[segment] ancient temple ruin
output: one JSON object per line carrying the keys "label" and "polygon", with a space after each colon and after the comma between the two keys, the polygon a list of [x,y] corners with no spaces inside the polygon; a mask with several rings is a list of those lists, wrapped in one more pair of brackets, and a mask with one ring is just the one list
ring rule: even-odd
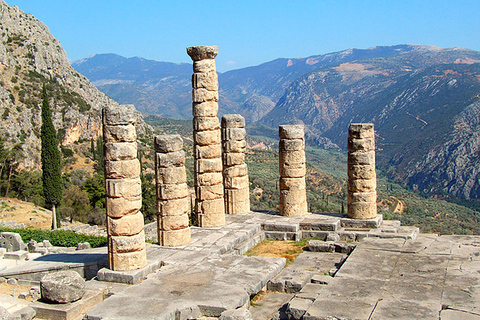
{"label": "ancient temple ruin", "polygon": [[223,162],[223,173],[225,196],[225,210],[227,214],[245,214],[250,212],[250,201],[248,169],[245,160],[246,141],[245,118],[238,114],[223,115],[221,124],[222,128]]}
{"label": "ancient temple ruin", "polygon": [[159,135],[155,137],[155,159],[156,181],[157,207],[157,227],[159,244],[165,246],[180,246],[190,243],[191,237],[189,224],[190,200],[187,183],[185,164],[185,157],[183,149],[183,140],[180,135]]}
{"label": "ancient temple ruin", "polygon": [[220,123],[217,116],[218,108],[218,78],[214,59],[218,52],[218,46],[198,46],[187,48],[187,52],[193,61],[192,92],[192,97],[194,140],[194,172],[195,194],[195,212],[199,227],[217,227],[225,224],[225,211],[222,169],[222,153]]}
{"label": "ancient temple ruin", "polygon": [[305,142],[304,140],[304,127],[300,125],[281,125],[279,128],[279,135],[280,139],[279,148],[280,198],[280,215],[289,217],[307,215],[306,184],[305,178],[306,172]]}
{"label": "ancient temple ruin", "polygon": [[133,105],[111,106],[103,109],[103,125],[104,139],[106,202],[108,241],[108,263],[111,270],[119,271],[139,269],[146,265],[146,259],[144,225],[144,217],[140,211],[142,204],[142,194],[140,176],[140,164],[137,158],[137,148],[135,124],[137,115]]}
{"label": "ancient temple ruin", "polygon": [[347,214],[349,218],[356,219],[374,219],[377,215],[376,198],[377,200],[376,189],[375,152],[375,147],[374,126],[370,123],[352,123],[349,128],[348,145],[348,205]]}

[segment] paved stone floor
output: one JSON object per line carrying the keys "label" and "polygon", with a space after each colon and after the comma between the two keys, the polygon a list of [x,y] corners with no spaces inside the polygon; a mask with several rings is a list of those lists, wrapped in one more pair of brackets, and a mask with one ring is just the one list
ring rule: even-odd
{"label": "paved stone floor", "polygon": [[[255,213],[250,215],[228,216],[226,227],[208,229],[192,228],[192,244],[179,248],[164,248],[150,244],[147,252],[149,261],[161,261],[162,267],[135,285],[123,285],[93,280],[87,282],[90,289],[104,290],[108,298],[88,311],[84,319],[203,319],[220,316],[223,311],[240,307],[250,308],[253,319],[423,319],[447,320],[452,319],[480,319],[480,236],[440,236],[418,233],[418,228],[401,226],[397,221],[382,221],[381,217],[365,224],[351,225],[339,214],[313,214],[300,218],[286,218],[270,213]],[[284,268],[285,258],[247,257],[241,254],[265,238],[274,239],[296,239],[311,237],[358,245],[351,254],[339,252],[303,252],[290,267]],[[50,255],[2,271],[4,276],[21,278],[22,274],[34,279],[36,274],[63,268],[79,267],[78,254]],[[103,248],[92,252],[98,260],[95,265],[101,266],[106,255]],[[267,289],[261,301],[250,306],[250,296]]]}

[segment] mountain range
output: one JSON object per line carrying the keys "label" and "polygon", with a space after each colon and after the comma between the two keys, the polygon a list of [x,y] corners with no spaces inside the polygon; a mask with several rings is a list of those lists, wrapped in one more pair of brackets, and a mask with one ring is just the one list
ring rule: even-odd
{"label": "mountain range", "polygon": [[[281,58],[253,67],[219,73],[220,93],[220,114],[239,113],[245,116],[248,123],[272,127],[287,123],[305,124],[308,142],[330,148],[345,149],[348,124],[354,122],[374,122],[377,136],[377,167],[396,180],[427,193],[444,193],[467,199],[480,197],[479,143],[480,52],[461,48],[443,48],[421,45],[376,46],[368,49],[350,49],[334,53],[294,59]],[[105,55],[100,54],[72,63],[75,69],[93,81],[98,88],[121,103],[134,103],[142,112],[160,114],[168,118],[191,119],[190,77],[192,72],[190,64],[177,64],[147,60],[140,58],[126,58],[111,54]]]}

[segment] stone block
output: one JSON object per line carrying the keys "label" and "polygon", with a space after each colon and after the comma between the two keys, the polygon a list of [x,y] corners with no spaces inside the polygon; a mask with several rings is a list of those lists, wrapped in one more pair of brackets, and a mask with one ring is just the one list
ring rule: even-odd
{"label": "stone block", "polygon": [[159,135],[155,136],[154,141],[154,147],[156,152],[165,153],[180,151],[183,149],[183,140],[179,134],[165,134],[163,135]]}
{"label": "stone block", "polygon": [[168,231],[184,229],[189,227],[189,218],[187,214],[182,214],[184,215],[163,216],[161,218],[161,228],[159,228],[163,231]]}
{"label": "stone block", "polygon": [[244,128],[245,126],[245,118],[239,114],[226,114],[222,116],[222,128]]}
{"label": "stone block", "polygon": [[241,152],[243,153],[224,153],[223,158],[223,162],[224,166],[229,166],[240,165],[245,164],[245,153]]}
{"label": "stone block", "polygon": [[374,138],[366,138],[362,139],[350,138],[348,140],[348,150],[352,152],[356,152],[360,151],[361,152],[365,152],[374,151],[375,149],[375,142]]}
{"label": "stone block", "polygon": [[186,175],[186,171],[184,166],[180,166],[178,167],[166,167],[157,168],[156,181],[160,184],[181,184],[186,183],[187,178]]}
{"label": "stone block", "polygon": [[348,166],[348,175],[349,179],[376,179],[376,176],[375,165],[371,165],[369,164],[367,165],[352,165]]}
{"label": "stone block", "polygon": [[233,177],[228,177],[224,176],[224,187],[227,189],[239,189],[248,188],[249,186],[249,177],[247,176]]}
{"label": "stone block", "polygon": [[376,203],[377,197],[377,193],[375,192],[348,192],[348,199],[347,203],[350,204],[356,202],[361,202]]}
{"label": "stone block", "polygon": [[328,241],[314,240],[310,240],[308,243],[308,247],[309,251],[314,252],[335,252],[335,243],[332,241]]}
{"label": "stone block", "polygon": [[133,160],[105,161],[105,177],[108,179],[132,179],[136,178],[140,176],[140,164],[138,159],[131,159]]}
{"label": "stone block", "polygon": [[353,138],[357,138],[361,139],[366,138],[374,138],[374,127],[373,123],[351,123],[349,127],[349,136]]}
{"label": "stone block", "polygon": [[197,103],[193,103],[192,110],[192,115],[195,117],[216,117],[218,112],[218,103],[213,101],[209,101],[207,102]]}
{"label": "stone block", "polygon": [[3,257],[4,259],[13,260],[17,260],[21,261],[26,260],[28,253],[28,251],[22,250],[17,250],[19,251],[14,251],[6,252]]}
{"label": "stone block", "polygon": [[219,86],[218,85],[218,76],[216,72],[215,71],[212,71],[208,72],[194,73],[192,76],[192,87],[196,89],[201,88],[205,88],[206,90],[213,91],[218,91]]}
{"label": "stone block", "polygon": [[199,174],[204,173],[222,172],[223,167],[221,158],[215,158],[213,159],[197,159],[195,162],[195,172]]}
{"label": "stone block", "polygon": [[194,140],[195,144],[202,146],[211,145],[217,145],[221,143],[221,135],[220,130],[214,130],[212,131],[202,131],[194,132]]}
{"label": "stone block", "polygon": [[370,180],[364,179],[348,179],[348,191],[353,192],[372,192],[376,191],[376,179],[368,179]]}
{"label": "stone block", "polygon": [[10,232],[4,232],[0,233],[0,247],[5,248],[7,252],[12,252],[21,250],[25,250],[27,247],[25,243],[22,240],[20,235],[16,233]]}
{"label": "stone block", "polygon": [[137,146],[136,142],[106,142],[104,148],[105,146],[105,160],[110,161],[128,160],[132,160],[137,158]]}
{"label": "stone block", "polygon": [[286,223],[280,223],[276,222],[278,223],[265,223],[263,226],[263,230],[268,231],[272,231],[291,232],[298,232],[299,230],[299,226],[298,224]]}
{"label": "stone block", "polygon": [[142,214],[143,213],[139,212],[133,215],[130,215],[119,218],[115,218],[107,217],[107,219],[109,234],[115,236],[129,236],[138,234],[143,231],[144,225],[144,219]]}
{"label": "stone block", "polygon": [[135,214],[141,209],[142,205],[142,198],[140,197],[135,198],[131,199],[121,198],[116,198],[106,197],[106,208],[107,216],[114,218],[119,218],[128,215]]}
{"label": "stone block", "polygon": [[198,145],[194,146],[194,152],[196,159],[206,159],[221,158],[222,154],[222,149],[221,144],[215,144],[211,145]]}
{"label": "stone block", "polygon": [[193,46],[191,47],[187,47],[187,53],[191,58],[193,61],[197,61],[207,59],[213,59],[217,56],[218,52],[218,46]]}
{"label": "stone block", "polygon": [[304,150],[305,148],[305,143],[304,139],[281,139],[279,142],[279,150],[282,151],[291,151]]}
{"label": "stone block", "polygon": [[309,299],[304,299],[296,297],[289,302],[287,307],[286,314],[292,319],[301,319],[308,309],[313,303],[313,301]]}
{"label": "stone block", "polygon": [[341,223],[342,227],[349,228],[377,228],[381,226],[383,221],[383,215],[379,214],[378,213],[375,217],[368,219],[359,219],[343,218],[341,219]]}
{"label": "stone block", "polygon": [[281,177],[280,180],[280,190],[305,190],[306,186],[305,177],[295,178],[289,178]]}
{"label": "stone block", "polygon": [[280,139],[303,139],[304,137],[304,126],[302,125],[280,125],[279,128],[279,135]]}
{"label": "stone block", "polygon": [[245,128],[222,128],[222,139],[225,140],[244,140],[246,137],[246,132]]}
{"label": "stone block", "polygon": [[103,123],[110,125],[122,125],[135,124],[137,117],[137,112],[134,105],[111,105],[104,108],[103,111]]}
{"label": "stone block", "polygon": [[279,163],[284,163],[282,164],[288,165],[305,164],[306,162],[305,150],[298,150],[296,151],[290,151],[280,152],[279,155]]}
{"label": "stone block", "polygon": [[219,215],[222,214],[223,216],[225,211],[224,206],[224,200],[223,198],[221,199],[212,200],[198,201],[197,199],[195,206],[195,211],[199,214],[206,214]]}
{"label": "stone block", "polygon": [[191,208],[190,197],[184,197],[184,198],[161,201],[161,200],[157,202],[157,213],[161,216],[175,216],[187,214],[189,213]]}
{"label": "stone block", "polygon": [[186,183],[181,183],[183,184],[158,184],[157,187],[157,192],[158,198],[162,200],[166,200],[179,199],[187,197],[189,194],[188,187]]}
{"label": "stone block", "polygon": [[215,72],[216,71],[216,67],[215,60],[213,59],[207,59],[203,60],[195,61],[193,63],[193,70],[195,73],[212,72],[212,71]]}
{"label": "stone block", "polygon": [[156,153],[156,166],[165,168],[170,167],[176,166],[177,167],[183,167],[185,164],[185,158],[184,151],[173,151],[175,152],[161,153]]}
{"label": "stone block", "polygon": [[348,155],[348,165],[375,165],[375,151],[368,151],[364,152],[349,152]]}
{"label": "stone block", "polygon": [[194,117],[193,122],[193,127],[194,131],[204,131],[219,130],[220,128],[220,124],[219,119],[215,116],[211,117]]}
{"label": "stone block", "polygon": [[227,201],[235,203],[240,202],[249,201],[249,189],[247,186],[246,188],[236,189],[225,189],[225,198],[229,200]]}
{"label": "stone block", "polygon": [[129,252],[140,251],[145,249],[145,234],[143,230],[138,234],[130,236],[112,236],[109,238],[111,243],[112,253],[122,253]]}
{"label": "stone block", "polygon": [[122,271],[139,269],[145,267],[147,264],[146,254],[146,250],[142,250],[138,251],[122,253],[119,253],[111,255],[111,262],[110,269],[117,271]]}
{"label": "stone block", "polygon": [[223,175],[227,177],[237,177],[244,176],[248,175],[248,168],[246,164],[240,164],[242,165],[237,165],[233,166],[225,167],[223,171]]}
{"label": "stone block", "polygon": [[223,189],[223,185],[221,184],[216,184],[218,185],[202,186],[195,187],[196,195],[196,199],[201,200],[199,201],[207,200],[211,200],[223,198],[224,191]]}
{"label": "stone block", "polygon": [[231,140],[233,141],[227,141],[223,143],[223,151],[227,153],[242,153],[246,151],[246,142],[245,140],[241,140],[237,141],[235,140]]}
{"label": "stone block", "polygon": [[223,176],[221,172],[208,172],[210,173],[206,173],[198,174],[196,178],[197,184],[199,186],[208,186],[222,184],[223,182]]}
{"label": "stone block", "polygon": [[68,270],[66,271],[61,271],[49,273],[42,278],[40,282],[41,296],[43,300],[54,303],[67,303],[76,301],[82,298],[85,293],[85,280],[75,271]]}
{"label": "stone block", "polygon": [[193,103],[200,103],[204,102],[211,101],[217,102],[219,100],[219,96],[218,91],[210,91],[206,89],[202,88],[197,88],[199,89],[193,89],[192,92],[192,99]]}
{"label": "stone block", "polygon": [[[224,213],[212,214],[214,213],[209,213],[207,214],[198,214],[197,216],[197,220],[200,227],[219,227],[225,225],[225,215]],[[223,200],[222,198],[222,202],[223,204]]]}
{"label": "stone block", "polygon": [[[244,201],[229,201],[229,197],[225,197],[225,206],[226,214],[246,214],[250,213],[250,200],[248,199]],[[233,191],[238,191],[236,190],[230,190]]]}
{"label": "stone block", "polygon": [[106,179],[106,197],[118,198],[119,197],[131,199],[132,198],[136,198],[142,195],[141,186],[141,181],[139,177],[135,179]]}
{"label": "stone block", "polygon": [[173,247],[186,245],[190,243],[191,241],[191,231],[189,227],[183,229],[168,231],[160,231],[159,234],[159,244],[163,246],[169,247]]}
{"label": "stone block", "polygon": [[117,126],[109,125],[103,125],[104,141],[107,142],[136,142],[136,132],[135,127],[132,123],[128,125],[121,125]]}
{"label": "stone block", "polygon": [[347,205],[347,215],[349,218],[356,219],[372,219],[376,217],[377,215],[377,208],[376,203],[360,202],[354,202]]}

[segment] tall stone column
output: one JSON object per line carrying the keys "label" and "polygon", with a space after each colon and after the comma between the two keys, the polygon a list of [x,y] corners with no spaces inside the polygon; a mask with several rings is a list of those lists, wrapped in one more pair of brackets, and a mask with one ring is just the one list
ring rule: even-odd
{"label": "tall stone column", "polygon": [[142,204],[142,196],[140,176],[140,164],[137,158],[137,147],[135,126],[136,122],[136,112],[133,105],[121,105],[103,108],[103,125],[104,143],[106,202],[108,241],[108,261],[110,269],[116,271],[135,270],[143,267],[147,264],[145,247],[144,218],[140,211]]}
{"label": "tall stone column", "polygon": [[347,217],[355,219],[372,219],[377,216],[376,197],[376,182],[375,159],[375,149],[374,126],[370,123],[360,123],[354,124],[352,123],[349,128],[348,147],[348,204]]}
{"label": "tall stone column", "polygon": [[187,52],[193,61],[192,91],[193,109],[194,149],[194,175],[196,199],[195,208],[199,227],[217,227],[225,224],[224,192],[223,188],[220,123],[217,117],[219,96],[218,91],[218,79],[214,59],[218,52],[218,46],[198,46],[187,48]]}
{"label": "tall stone column", "polygon": [[158,239],[160,245],[171,247],[185,245],[191,242],[191,234],[189,226],[189,219],[188,214],[190,210],[190,201],[188,189],[186,182],[185,157],[183,148],[183,139],[178,135],[160,135],[155,137],[155,149],[156,153],[155,158],[156,177],[157,207]]}
{"label": "tall stone column", "polygon": [[307,214],[306,185],[305,177],[306,173],[306,159],[305,152],[304,129],[303,125],[281,125],[279,128],[279,135],[280,139],[279,148],[280,193],[280,214],[289,217],[299,216]]}
{"label": "tall stone column", "polygon": [[225,208],[226,214],[245,214],[250,212],[249,183],[247,164],[245,162],[246,141],[245,118],[238,114],[223,115],[221,124],[222,130],[223,158],[223,173],[225,197]]}

